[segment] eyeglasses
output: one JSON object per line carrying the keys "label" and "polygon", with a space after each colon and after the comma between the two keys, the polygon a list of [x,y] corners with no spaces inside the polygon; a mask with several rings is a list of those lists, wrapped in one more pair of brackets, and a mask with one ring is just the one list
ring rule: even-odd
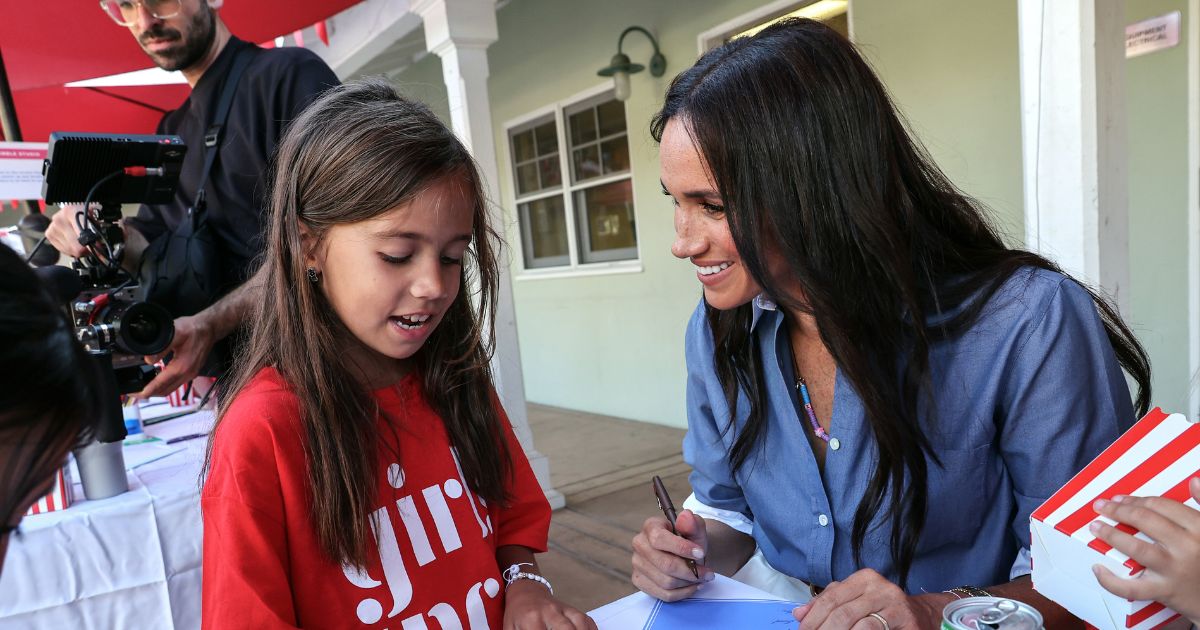
{"label": "eyeglasses", "polygon": [[118,25],[128,27],[137,23],[142,7],[156,19],[166,19],[178,15],[180,11],[180,0],[100,0],[100,6]]}

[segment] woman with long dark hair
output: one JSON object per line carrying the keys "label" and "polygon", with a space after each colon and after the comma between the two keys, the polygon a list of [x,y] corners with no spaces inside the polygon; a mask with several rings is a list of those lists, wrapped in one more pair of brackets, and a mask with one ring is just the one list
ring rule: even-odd
{"label": "woman with long dark hair", "polygon": [[[687,329],[689,431],[683,445],[694,491],[672,534],[664,518],[651,518],[634,541],[634,585],[667,601],[691,595],[714,571],[732,575],[753,556],[780,573],[793,592],[811,585],[820,595],[795,612],[803,628],[890,629],[937,626],[946,603],[982,591],[1024,601],[1044,612],[1047,627],[1061,628],[1071,617],[1034,592],[1029,581],[1029,513],[1146,411],[1151,377],[1146,354],[1110,304],[1041,256],[1005,245],[978,203],[955,188],[909,135],[878,78],[848,41],[819,22],[792,19],[716,48],[674,79],[651,129],[660,144],[662,189],[676,203],[674,255],[694,263],[705,294]],[[1125,373],[1139,386],[1136,404],[1131,404]],[[697,577],[682,558],[701,560]]]}

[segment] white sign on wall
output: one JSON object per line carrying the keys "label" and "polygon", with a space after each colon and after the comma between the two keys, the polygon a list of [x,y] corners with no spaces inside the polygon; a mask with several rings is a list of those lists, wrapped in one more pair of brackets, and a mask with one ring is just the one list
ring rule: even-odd
{"label": "white sign on wall", "polygon": [[1173,47],[1179,44],[1180,35],[1181,11],[1176,11],[1126,26],[1125,35],[1126,59]]}
{"label": "white sign on wall", "polygon": [[42,171],[43,162],[47,155],[48,143],[0,142],[0,202],[11,200],[27,200],[40,199],[43,180]]}

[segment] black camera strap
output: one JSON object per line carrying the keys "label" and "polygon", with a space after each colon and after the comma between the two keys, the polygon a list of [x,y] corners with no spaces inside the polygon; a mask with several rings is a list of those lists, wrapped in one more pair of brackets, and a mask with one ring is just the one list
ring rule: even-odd
{"label": "black camera strap", "polygon": [[205,187],[216,159],[223,136],[224,128],[240,78],[250,61],[254,47],[246,47],[237,53],[230,69],[224,80],[218,106],[204,139],[205,149],[205,161],[194,203],[189,210],[189,216],[194,231],[205,222],[206,212],[206,196]]}

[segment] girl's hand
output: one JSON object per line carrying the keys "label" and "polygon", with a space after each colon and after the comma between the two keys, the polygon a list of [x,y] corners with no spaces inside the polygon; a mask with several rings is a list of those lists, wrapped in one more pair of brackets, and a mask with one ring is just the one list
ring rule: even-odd
{"label": "girl's hand", "polygon": [[504,630],[598,630],[595,622],[588,616],[556,599],[544,585],[527,579],[520,579],[507,586],[505,597],[505,605],[503,626]]}
{"label": "girl's hand", "polygon": [[[669,602],[684,599],[694,594],[701,584],[712,580],[715,575],[712,569],[702,565],[707,549],[707,530],[703,519],[688,510],[682,510],[678,515],[676,522],[677,535],[673,533],[667,519],[662,517],[651,517],[644,522],[642,530],[633,538],[632,582],[638,589],[660,600]],[[698,575],[694,574],[687,561],[694,560]]]}
{"label": "girl's hand", "polygon": [[849,576],[845,581],[832,583],[808,603],[792,611],[802,630],[912,630],[937,627],[936,620],[941,618],[941,608],[926,596],[914,597],[909,595],[872,569],[862,569]]}
{"label": "girl's hand", "polygon": [[[1200,626],[1200,512],[1179,502],[1159,497],[1117,496],[1111,501],[1097,501],[1095,508],[1100,514],[1138,529],[1156,542],[1149,542],[1136,538],[1109,525],[1097,522],[1092,525],[1093,534],[1146,567],[1145,573],[1136,578],[1120,578],[1104,567],[1096,564],[1093,569],[1101,586],[1120,597],[1136,600],[1152,600],[1161,602]],[[1200,476],[1190,480],[1189,488],[1193,497],[1200,502]]]}

